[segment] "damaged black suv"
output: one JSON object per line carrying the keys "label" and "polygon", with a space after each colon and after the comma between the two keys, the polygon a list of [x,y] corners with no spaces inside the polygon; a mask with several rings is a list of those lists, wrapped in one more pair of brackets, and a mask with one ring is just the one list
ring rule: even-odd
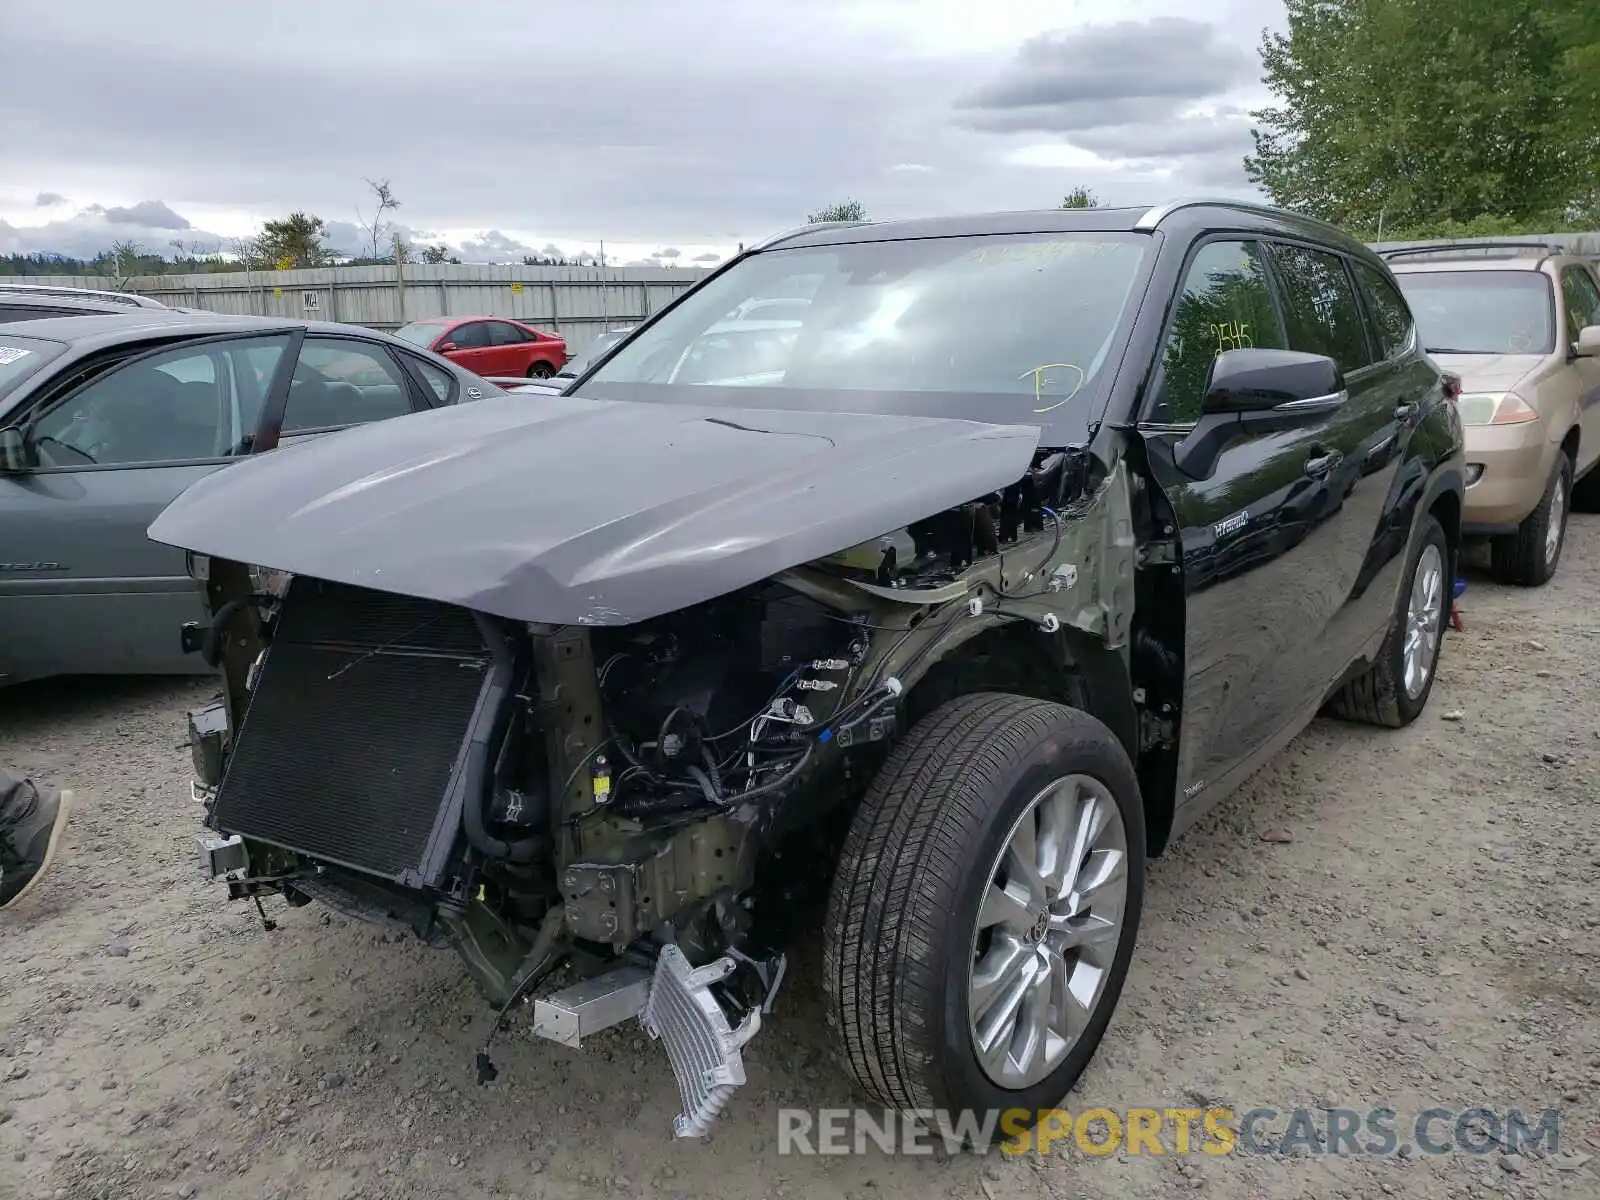
{"label": "damaged black suv", "polygon": [[190,717],[207,866],[237,898],[317,902],[456,948],[487,996],[502,1007],[532,995],[534,1030],[566,1044],[632,1016],[665,1043],[684,1095],[679,1134],[702,1134],[744,1077],[740,1054],[779,988],[808,885],[825,893],[823,985],[841,1058],[872,1098],[903,1109],[1042,1109],[1060,1101],[1099,1043],[1124,982],[1140,918],[1146,862],[1323,710],[1395,728],[1417,717],[1431,688],[1454,577],[1464,480],[1454,392],[1418,344],[1406,304],[1379,258],[1327,225],[1246,204],[1186,204],[807,227],[746,251],[636,330],[563,396],[501,397],[360,428],[252,460],[194,485],[150,527],[153,539],[187,549],[213,618],[184,637],[224,673],[224,699]]}

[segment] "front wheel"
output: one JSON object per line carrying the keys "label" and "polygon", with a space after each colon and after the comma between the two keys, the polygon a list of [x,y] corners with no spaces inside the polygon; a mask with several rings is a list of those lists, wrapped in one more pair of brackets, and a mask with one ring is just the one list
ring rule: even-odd
{"label": "front wheel", "polygon": [[553,376],[554,370],[550,364],[543,362],[536,362],[530,366],[527,373],[529,378],[542,379],[546,379]]}
{"label": "front wheel", "polygon": [[1529,587],[1542,586],[1555,574],[1564,542],[1572,479],[1572,465],[1566,454],[1558,454],[1555,468],[1537,507],[1521,524],[1516,534],[1494,538],[1491,547],[1491,564],[1494,574],[1503,582]]}
{"label": "front wheel", "polygon": [[1095,1052],[1118,1000],[1135,943],[1144,887],[1145,833],[1142,802],[1132,763],[1111,730],[1086,713],[1045,701],[987,692],[956,699],[929,714],[896,746],[855,815],[833,882],[825,930],[825,986],[829,1021],[856,1080],[879,1103],[905,1109],[1027,1110],[1030,1120],[1061,1101]]}

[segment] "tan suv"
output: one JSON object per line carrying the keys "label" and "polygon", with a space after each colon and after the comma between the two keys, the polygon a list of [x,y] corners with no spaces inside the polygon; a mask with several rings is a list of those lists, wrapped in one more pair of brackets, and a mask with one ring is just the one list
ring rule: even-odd
{"label": "tan suv", "polygon": [[1408,247],[1383,253],[1413,313],[1424,347],[1439,366],[1461,377],[1460,413],[1464,424],[1468,483],[1463,517],[1467,536],[1490,537],[1494,572],[1506,581],[1527,586],[1543,585],[1557,569],[1569,507],[1595,508],[1600,499],[1600,363],[1600,285],[1591,262],[1540,244],[1464,242]]}

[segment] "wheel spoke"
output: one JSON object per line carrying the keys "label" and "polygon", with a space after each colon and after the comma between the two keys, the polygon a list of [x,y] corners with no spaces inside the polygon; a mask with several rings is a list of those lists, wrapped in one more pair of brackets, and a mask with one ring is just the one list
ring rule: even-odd
{"label": "wheel spoke", "polygon": [[1093,905],[1096,894],[1109,885],[1122,883],[1126,879],[1127,854],[1119,849],[1094,850],[1089,856],[1079,877],[1077,889],[1080,910]]}
{"label": "wheel spoke", "polygon": [[998,938],[991,946],[987,954],[975,965],[969,990],[969,1003],[972,1019],[981,1023],[991,1012],[998,1000],[1003,997],[1010,997],[1020,983],[1025,983],[1024,969],[1033,951],[1019,940],[1011,938]]}
{"label": "wheel spoke", "polygon": [[1096,840],[1105,829],[1110,815],[1105,805],[1093,793],[1084,796],[1078,811],[1078,817],[1070,853],[1070,866],[1064,877],[1060,894],[1065,895],[1081,889],[1080,876],[1085,857]]}
{"label": "wheel spoke", "polygon": [[1038,847],[1040,854],[1040,873],[1049,899],[1062,894],[1068,876],[1075,868],[1078,856],[1074,853],[1075,821],[1079,808],[1080,790],[1074,780],[1063,780],[1050,790],[1039,804],[1039,824]]}
{"label": "wheel spoke", "polygon": [[1048,901],[1048,892],[1040,870],[1038,856],[1038,841],[1035,828],[1036,814],[1031,812],[1024,816],[1012,838],[1004,862],[1008,877],[1008,885],[1015,882],[1025,888],[1032,906],[1037,908]]}
{"label": "wheel spoke", "polygon": [[1018,934],[1025,933],[1033,925],[1035,908],[1031,903],[1026,889],[1020,882],[1013,880],[1002,886],[997,883],[991,883],[980,911],[978,925],[979,930],[1001,926]]}
{"label": "wheel spoke", "polygon": [[1083,917],[1051,917],[1049,944],[1056,950],[1076,950],[1096,956],[1108,946],[1114,947],[1120,930],[1120,921],[1107,916],[1090,915]]}
{"label": "wheel spoke", "polygon": [[1028,965],[1037,961],[1037,955],[1030,950],[1023,957],[1004,984],[996,989],[994,1001],[984,1016],[976,1024],[976,1036],[980,1055],[987,1058],[996,1053],[1008,1054],[1016,1029],[1018,1014],[1035,981]]}
{"label": "wheel spoke", "polygon": [[1033,957],[1034,969],[1019,1010],[1012,1042],[1011,1058],[1017,1070],[1025,1076],[1031,1073],[1039,1059],[1047,1055],[1051,1009],[1051,977],[1046,965],[1037,955]]}

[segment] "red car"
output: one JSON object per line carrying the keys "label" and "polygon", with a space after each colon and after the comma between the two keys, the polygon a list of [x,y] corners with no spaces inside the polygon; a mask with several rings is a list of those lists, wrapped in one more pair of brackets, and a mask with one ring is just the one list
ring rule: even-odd
{"label": "red car", "polygon": [[512,377],[547,378],[555,374],[568,360],[565,338],[537,330],[518,321],[502,317],[471,316],[428,318],[409,323],[396,331],[398,337],[440,354],[481,377]]}

